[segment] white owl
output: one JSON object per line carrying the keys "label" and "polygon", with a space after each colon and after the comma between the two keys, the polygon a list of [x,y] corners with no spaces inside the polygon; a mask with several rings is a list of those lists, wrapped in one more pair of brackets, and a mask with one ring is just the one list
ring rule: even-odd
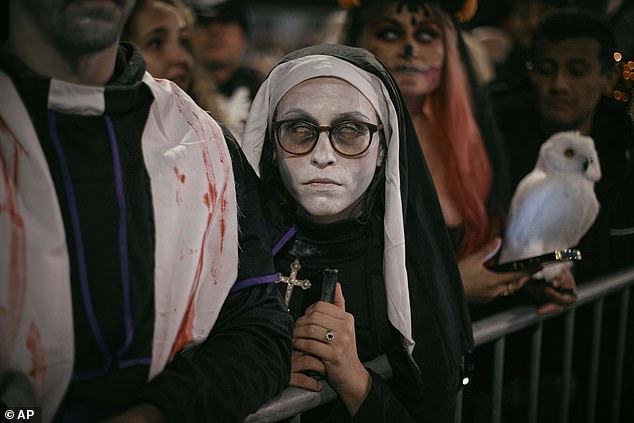
{"label": "white owl", "polygon": [[[599,209],[599,205],[594,190],[594,185],[601,177],[600,166],[592,138],[582,135],[577,131],[567,131],[553,134],[541,147],[535,168],[519,182],[512,199],[502,248],[498,262],[501,263],[543,254],[559,249],[574,247],[596,219]],[[556,276],[561,269],[559,265],[544,267],[543,275],[548,281]]]}

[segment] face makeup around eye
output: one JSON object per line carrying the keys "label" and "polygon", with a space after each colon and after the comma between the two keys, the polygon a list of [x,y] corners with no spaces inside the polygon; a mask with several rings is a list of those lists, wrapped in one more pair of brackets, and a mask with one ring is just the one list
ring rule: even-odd
{"label": "face makeup around eye", "polygon": [[407,8],[401,8],[395,3],[387,7],[385,13],[369,24],[360,40],[361,45],[376,55],[388,68],[396,80],[401,90],[405,96],[422,96],[427,95],[434,91],[440,84],[446,52],[444,43],[443,30],[439,20],[427,9],[420,8],[411,13]]}
{"label": "face makeup around eye", "polygon": [[[380,162],[378,134],[373,134],[377,139],[371,142],[369,147],[364,153],[354,157],[346,157],[337,153],[331,145],[327,131],[321,131],[313,149],[307,154],[299,156],[286,152],[277,143],[275,151],[281,177],[286,188],[298,204],[300,213],[318,223],[330,223],[352,217],[356,207],[362,200]],[[276,120],[301,119],[316,125],[334,125],[338,122],[354,120],[366,122],[378,125],[377,114],[370,102],[354,87],[345,81],[335,78],[321,77],[305,81],[295,86],[286,93],[277,106]]]}

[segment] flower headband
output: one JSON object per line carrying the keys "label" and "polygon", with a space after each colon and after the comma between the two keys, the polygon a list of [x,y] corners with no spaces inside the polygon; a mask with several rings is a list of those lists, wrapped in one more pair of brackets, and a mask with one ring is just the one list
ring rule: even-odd
{"label": "flower headband", "polygon": [[[445,9],[453,12],[460,22],[465,22],[471,19],[475,15],[477,8],[477,0],[463,0],[460,9],[454,4],[449,5],[445,4],[443,7],[443,1],[437,1],[435,2]],[[362,0],[338,0],[339,5],[344,9],[348,9],[361,6]],[[414,5],[422,0],[403,0],[402,3],[410,3]],[[450,1],[447,3],[454,3]]]}

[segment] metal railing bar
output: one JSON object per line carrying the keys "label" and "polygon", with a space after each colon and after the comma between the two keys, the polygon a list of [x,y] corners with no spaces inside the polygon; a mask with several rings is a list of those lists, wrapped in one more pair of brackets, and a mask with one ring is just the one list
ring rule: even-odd
{"label": "metal railing bar", "polygon": [[506,337],[502,337],[495,341],[494,348],[493,379],[492,404],[491,423],[500,423],[501,419],[503,387],[503,382],[505,350],[505,345]]}
{"label": "metal railing bar", "polygon": [[628,287],[623,293],[621,297],[620,311],[618,329],[617,347],[615,365],[614,391],[614,395],[612,395],[612,412],[613,422],[618,422],[620,417],[621,392],[622,390],[624,361],[626,344],[627,328],[627,324],[629,309],[630,292],[632,288]]}
{"label": "metal railing bar", "polygon": [[562,361],[563,374],[562,375],[562,395],[560,419],[561,423],[567,423],[569,414],[571,393],[572,367],[573,345],[574,337],[575,313],[575,309],[571,308],[567,313],[565,317],[564,346]]}
{"label": "metal railing bar", "polygon": [[534,306],[521,306],[512,309],[506,310],[497,314],[475,321],[472,325],[475,343],[476,347],[498,339],[506,334],[519,331],[522,329],[529,327],[541,321],[543,317],[536,314]]}
{"label": "metal railing bar", "polygon": [[322,390],[319,392],[314,392],[299,388],[293,387],[287,387],[280,396],[265,404],[255,413],[248,416],[245,422],[272,423],[287,418],[297,416],[303,412],[334,400],[337,394],[327,382],[322,381]]}
{"label": "metal railing bar", "polygon": [[603,312],[604,304],[603,298],[597,300],[593,308],[592,348],[591,353],[591,359],[589,373],[587,404],[587,422],[591,423],[595,421],[597,397],[597,387],[599,371],[600,353],[600,348],[602,333]]}
{"label": "metal railing bar", "polygon": [[473,322],[473,331],[476,346],[490,342],[509,333],[515,332],[533,325],[540,321],[556,317],[570,310],[589,303],[599,298],[623,289],[634,280],[634,267],[587,282],[579,287],[578,301],[561,312],[544,315],[538,315],[533,306],[520,306]]}
{"label": "metal railing bar", "polygon": [[[579,287],[579,293],[578,302],[560,313],[554,313],[544,316],[536,314],[534,306],[523,306],[477,321],[473,323],[473,332],[476,346],[493,341],[503,336],[542,322],[547,319],[560,315],[582,305],[590,303],[597,299],[618,291],[627,289],[622,298],[623,305],[619,327],[618,346],[615,369],[623,369],[626,336],[627,300],[631,291],[628,285],[634,285],[634,266],[632,267],[591,281]],[[321,392],[312,392],[301,389],[288,387],[281,395],[265,404],[255,413],[247,417],[244,423],[265,423],[274,422],[297,415],[311,408],[331,401],[335,396],[334,392],[327,383],[322,382],[324,386]],[[391,377],[391,369],[385,356],[381,355],[365,365],[375,365],[374,371],[385,378]],[[617,423],[619,414],[620,400],[619,395],[614,395],[612,406],[612,420]],[[617,371],[614,387],[616,393],[622,389],[622,374]]]}
{"label": "metal railing bar", "polygon": [[531,340],[531,359],[529,392],[528,415],[528,423],[537,423],[538,411],[538,405],[540,377],[541,357],[543,329],[543,322],[539,322],[532,331]]}
{"label": "metal railing bar", "polygon": [[456,407],[454,417],[454,423],[460,423],[462,420],[463,398],[463,389],[460,389],[457,399],[456,403]]}
{"label": "metal railing bar", "polygon": [[634,265],[633,267],[601,277],[585,283],[579,287],[579,295],[578,300],[574,306],[578,307],[593,301],[598,298],[607,296],[613,293],[625,289],[634,279]]}
{"label": "metal railing bar", "polygon": [[[264,404],[258,411],[250,415],[245,419],[245,423],[257,422],[258,423],[272,423],[287,418],[295,416],[305,411],[326,403],[333,401],[337,395],[333,388],[325,381],[321,381],[323,389],[319,392],[308,391],[300,388],[289,387],[284,390],[281,395]],[[392,370],[384,354],[364,364],[366,366],[385,379],[389,379],[392,375]]]}

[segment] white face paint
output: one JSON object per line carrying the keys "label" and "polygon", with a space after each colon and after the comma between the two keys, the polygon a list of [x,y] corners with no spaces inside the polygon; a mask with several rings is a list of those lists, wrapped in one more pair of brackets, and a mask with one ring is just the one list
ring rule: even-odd
{"label": "white face paint", "polygon": [[[324,131],[320,135],[315,147],[310,153],[303,156],[291,155],[283,150],[276,143],[276,155],[282,180],[290,194],[299,204],[300,212],[313,221],[319,223],[331,223],[351,217],[355,206],[360,202],[372,179],[381,158],[379,154],[380,149],[379,134],[374,134],[369,149],[362,155],[350,158],[339,155],[333,148],[328,137],[328,132]],[[305,81],[297,85],[287,92],[278,104],[276,120],[301,119],[323,126],[331,126],[338,122],[352,120],[378,124],[377,113],[369,101],[354,87],[345,81],[331,77],[321,77]]]}

